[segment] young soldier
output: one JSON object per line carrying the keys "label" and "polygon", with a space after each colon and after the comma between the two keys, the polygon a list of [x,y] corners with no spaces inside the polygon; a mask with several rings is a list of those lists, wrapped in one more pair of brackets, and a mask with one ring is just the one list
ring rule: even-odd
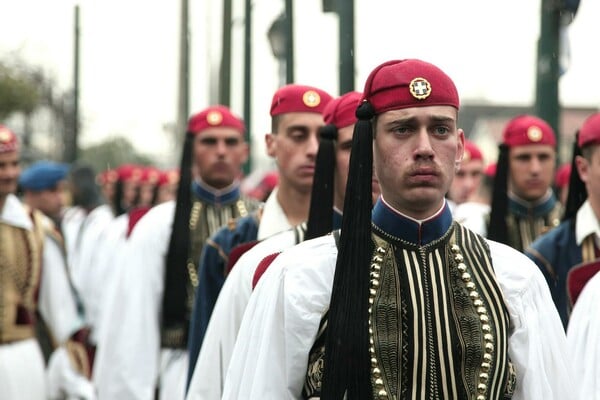
{"label": "young soldier", "polygon": [[[15,134],[0,124],[0,374],[0,399],[47,399],[59,389],[64,396],[76,398],[91,398],[92,388],[89,380],[89,365],[84,347],[72,339],[83,334],[83,322],[77,313],[76,303],[70,285],[65,264],[64,255],[52,222],[39,211],[26,208],[15,195],[20,172],[20,153],[18,140]],[[52,362],[46,377],[44,358],[36,337],[36,329],[41,325],[40,316],[48,329],[50,351],[59,346],[63,362]],[[64,379],[67,375],[74,378],[67,386]],[[68,362],[69,357],[74,364]]]}
{"label": "young soldier", "polygon": [[[202,346],[192,376],[187,398],[191,400],[198,399],[220,399],[222,395],[222,385],[245,308],[252,292],[253,283],[258,279],[257,266],[263,257],[279,252],[304,240],[328,233],[333,229],[339,229],[341,222],[341,212],[343,206],[354,123],[356,122],[355,111],[361,96],[359,92],[350,92],[333,100],[325,107],[323,115],[326,125],[321,131],[321,137],[315,171],[311,205],[308,223],[265,239],[243,254],[233,266],[220,292],[205,333],[202,329],[190,339]],[[329,149],[331,139],[336,147]],[[322,229],[314,225],[325,225]],[[324,185],[318,184],[322,181],[328,183]]]}
{"label": "young soldier", "polygon": [[541,119],[530,115],[521,115],[512,119],[505,127],[497,164],[491,209],[487,226],[487,238],[507,244],[519,251],[524,251],[537,237],[559,225],[563,209],[552,189],[556,157],[556,143],[554,131],[551,126]]}
{"label": "young soldier", "polygon": [[[576,151],[573,155],[573,165],[577,171],[572,173],[566,212],[563,222],[556,228],[538,238],[525,252],[535,262],[543,273],[549,286],[555,303],[565,328],[568,324],[570,311],[585,282],[600,269],[598,261],[600,250],[598,243],[600,239],[600,227],[598,221],[600,214],[600,180],[596,177],[600,176],[600,114],[594,114],[585,121],[578,134]],[[575,296],[570,296],[570,288]]]}
{"label": "young soldier", "polygon": [[[184,398],[187,365],[186,348],[190,316],[195,288],[198,284],[196,265],[203,243],[218,228],[230,220],[247,214],[256,208],[258,204],[241,196],[238,178],[241,174],[241,167],[248,157],[248,146],[244,139],[244,122],[224,106],[211,106],[189,118],[180,170],[181,178],[176,202],[167,202],[153,208],[137,223],[123,250],[124,268],[117,268],[120,275],[111,300],[106,306],[111,326],[100,339],[94,377],[98,390],[99,399],[153,399],[156,391],[160,399]],[[192,178],[192,163],[196,175]]]}
{"label": "young soldier", "polygon": [[[565,337],[542,275],[532,262],[512,248],[486,240],[453,221],[445,197],[464,150],[464,134],[458,127],[459,98],[453,82],[442,70],[427,62],[411,59],[386,62],[373,70],[365,83],[362,103],[358,108],[339,245],[334,234],[301,243],[279,255],[261,279],[246,310],[227,375],[223,399],[298,398],[355,399],[386,398],[408,399],[435,398],[477,399],[532,398],[565,399],[573,393],[564,347]],[[382,194],[371,212],[372,161]]]}
{"label": "young soldier", "polygon": [[306,221],[308,217],[316,158],[319,145],[319,129],[324,126],[323,113],[326,106],[331,100],[331,96],[324,91],[315,87],[291,84],[278,89],[273,95],[270,113],[272,120],[272,132],[265,135],[267,154],[275,159],[279,175],[278,184],[259,211],[228,226],[222,228],[210,238],[204,248],[199,264],[199,282],[192,320],[190,377],[194,366],[200,346],[201,340],[220,290],[227,274],[226,268],[231,249],[240,244],[260,240],[289,229]]}

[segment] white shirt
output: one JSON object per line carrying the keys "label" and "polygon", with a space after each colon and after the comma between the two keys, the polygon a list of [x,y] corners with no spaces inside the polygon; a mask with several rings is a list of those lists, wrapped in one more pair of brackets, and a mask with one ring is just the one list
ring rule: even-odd
{"label": "white shirt", "polygon": [[573,364],[573,375],[577,376],[580,390],[578,399],[600,400],[600,278],[600,274],[597,273],[585,286],[577,300],[571,314],[567,330],[567,338],[569,354],[571,355]]}
{"label": "white shirt", "polygon": [[586,200],[576,213],[576,241],[578,245],[581,245],[584,239],[592,233],[594,236],[595,242],[597,247],[600,247],[600,224],[588,200]]}
{"label": "white shirt", "polygon": [[205,335],[188,391],[186,399],[191,400],[197,400],[221,399],[223,386],[230,359],[245,309],[252,293],[252,282],[257,265],[267,255],[281,251],[294,245],[296,241],[295,230],[287,230],[260,242],[241,256],[227,277],[216,302]]}
{"label": "white shirt", "polygon": [[[93,375],[93,380],[97,388],[99,399],[122,400],[149,400],[154,398],[154,391],[158,381],[161,361],[160,330],[160,313],[164,289],[165,260],[168,249],[174,215],[175,201],[170,201],[154,207],[140,219],[123,249],[123,259],[127,261],[124,267],[114,269],[117,282],[114,289],[114,296],[110,296],[105,303],[106,313],[112,317],[110,327],[103,329],[99,338]],[[183,398],[184,384],[179,397],[173,392],[171,398]],[[187,365],[187,358],[179,360]]]}
{"label": "white shirt", "polygon": [[[223,399],[300,399],[308,362],[308,357],[324,313],[328,309],[337,255],[337,248],[331,235],[304,242],[283,252],[266,271],[255,289],[245,313],[231,360],[226,380]],[[565,335],[558,315],[543,277],[536,266],[525,256],[510,247],[488,240],[494,266],[510,317],[511,327],[508,351],[518,374],[514,400],[562,400],[572,398],[575,389],[567,360]]]}
{"label": "white shirt", "polygon": [[289,222],[286,215],[277,198],[278,188],[276,187],[269,196],[265,203],[262,213],[257,235],[257,239],[260,240],[264,239],[275,234],[292,228],[292,226]]}

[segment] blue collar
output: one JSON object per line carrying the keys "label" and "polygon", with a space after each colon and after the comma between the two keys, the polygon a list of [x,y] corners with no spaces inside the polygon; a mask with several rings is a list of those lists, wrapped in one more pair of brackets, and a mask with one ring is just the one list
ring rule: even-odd
{"label": "blue collar", "polygon": [[377,201],[372,212],[372,223],[383,232],[395,238],[420,246],[425,245],[443,236],[451,226],[452,222],[452,215],[447,203],[445,203],[442,209],[435,215],[421,222],[408,218],[384,203],[380,197]]}
{"label": "blue collar", "polygon": [[226,188],[221,190],[214,189],[204,183],[194,181],[192,184],[192,192],[197,199],[203,202],[215,205],[224,205],[232,203],[238,200],[240,196],[240,192],[239,183],[237,182]]}
{"label": "blue collar", "polygon": [[536,218],[545,216],[553,210],[557,202],[557,198],[551,190],[540,200],[535,202],[530,202],[519,198],[510,192],[508,195],[509,212],[520,217],[532,217]]}

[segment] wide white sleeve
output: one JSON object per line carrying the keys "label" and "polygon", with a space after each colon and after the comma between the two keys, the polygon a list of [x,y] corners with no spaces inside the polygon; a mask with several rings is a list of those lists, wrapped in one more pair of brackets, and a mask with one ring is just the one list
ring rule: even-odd
{"label": "wide white sleeve", "polygon": [[164,285],[164,264],[172,222],[172,204],[169,211],[159,205],[143,217],[124,247],[124,262],[115,272],[119,277],[111,297],[105,303],[110,320],[100,334],[93,375],[93,379],[98,391],[98,398],[114,400],[153,400],[159,370],[160,346],[160,315]]}
{"label": "wide white sleeve", "polygon": [[83,319],[78,315],[75,297],[69,280],[65,257],[58,243],[47,235],[44,241],[42,267],[38,306],[41,314],[44,320],[50,329],[58,345],[66,341],[74,333],[83,327],[84,323]]}
{"label": "wide white sleeve", "polygon": [[584,399],[596,400],[600,399],[600,274],[596,274],[586,285],[575,303],[568,325],[567,338],[568,349],[573,361],[574,375],[577,376],[580,389],[579,398]]}
{"label": "wide white sleeve", "polygon": [[223,399],[300,399],[307,368],[309,353],[315,339],[321,319],[328,307],[336,255],[336,249],[332,237],[325,237],[308,241],[283,252],[266,271],[252,294],[242,322],[231,360],[225,383]]}
{"label": "wide white sleeve", "polygon": [[217,400],[221,399],[225,377],[230,363],[231,357],[245,311],[252,293],[252,282],[257,265],[267,255],[281,251],[294,245],[295,236],[293,231],[286,231],[274,236],[259,243],[240,257],[228,276],[222,288],[212,313],[190,383],[187,396],[187,400]]}
{"label": "wide white sleeve", "polygon": [[507,246],[489,241],[494,266],[510,317],[509,355],[516,369],[517,379],[514,400],[529,400],[533,399],[556,400],[573,399],[577,386],[573,380],[571,364],[566,351],[566,337],[558,314],[543,276],[535,264],[522,254]]}

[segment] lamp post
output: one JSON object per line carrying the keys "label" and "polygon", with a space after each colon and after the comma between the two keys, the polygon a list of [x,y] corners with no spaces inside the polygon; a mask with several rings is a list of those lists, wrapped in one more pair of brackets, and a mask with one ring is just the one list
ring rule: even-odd
{"label": "lamp post", "polygon": [[287,55],[288,51],[287,47],[286,20],[285,14],[281,14],[272,24],[268,30],[267,35],[273,55],[278,62],[279,72],[278,74],[279,78],[279,85],[280,87],[285,85],[287,80]]}

